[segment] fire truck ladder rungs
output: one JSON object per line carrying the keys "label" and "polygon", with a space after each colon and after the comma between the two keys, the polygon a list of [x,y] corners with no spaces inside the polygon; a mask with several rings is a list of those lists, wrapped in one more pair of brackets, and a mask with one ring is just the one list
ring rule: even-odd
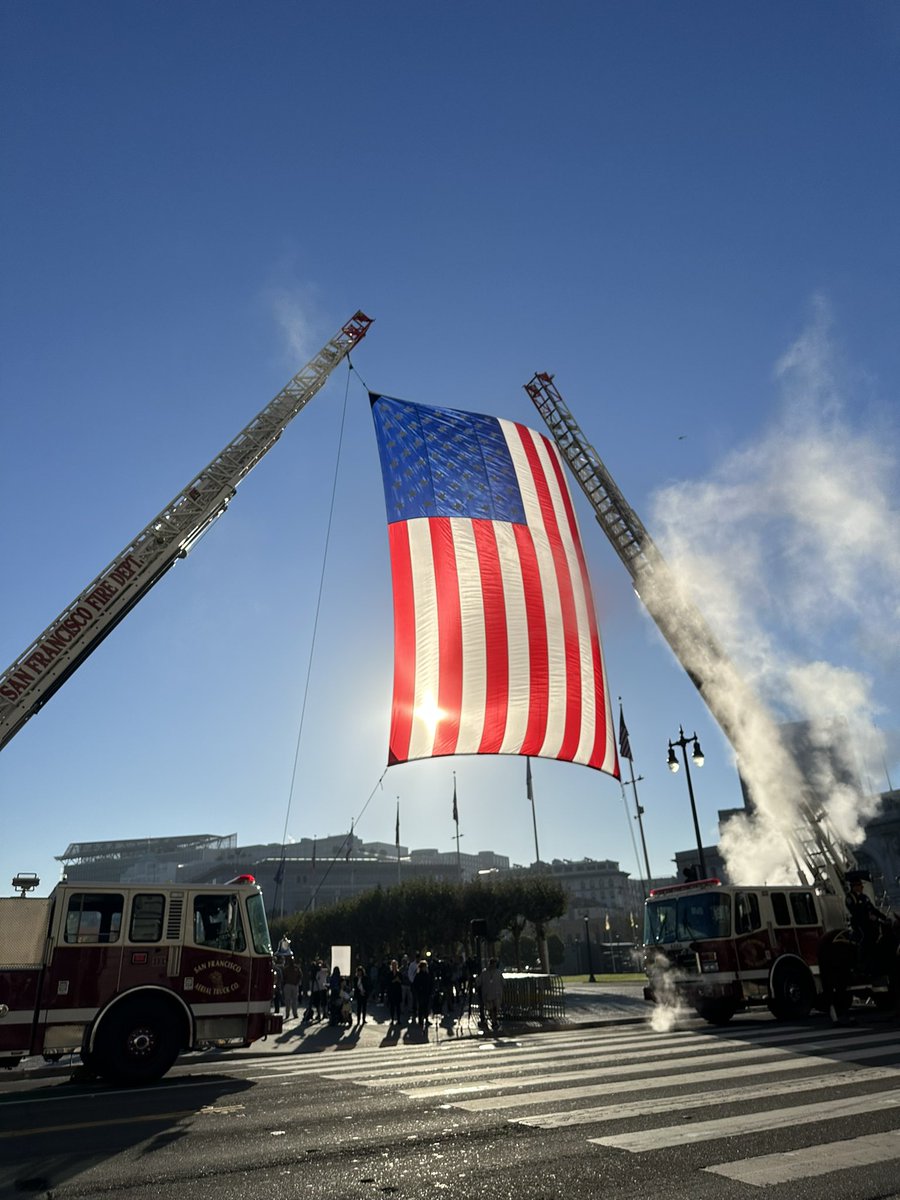
{"label": "fire truck ladder rungs", "polygon": [[[722,704],[708,682],[715,676],[739,701],[737,708],[747,711],[752,706],[767,717],[775,739],[781,736],[756,694],[749,688],[695,604],[676,584],[673,574],[644,526],[619,489],[602,460],[585,437],[548,373],[536,373],[525,387],[593,509],[595,516],[632,578],[635,590],[677,659],[700,692],[711,713],[736,751],[740,753],[740,719]],[[816,813],[808,797],[799,802],[803,825],[788,834],[797,870],[810,874],[810,882],[839,893],[846,870],[856,865],[852,855],[827,826],[827,820]]]}
{"label": "fire truck ladder rungs", "polygon": [[278,440],[287,425],[326,382],[328,376],[366,334],[373,320],[360,311],[355,314],[219,454],[211,461],[63,611],[0,676],[0,749],[38,711],[171,566],[185,555],[227,507],[237,487]]}

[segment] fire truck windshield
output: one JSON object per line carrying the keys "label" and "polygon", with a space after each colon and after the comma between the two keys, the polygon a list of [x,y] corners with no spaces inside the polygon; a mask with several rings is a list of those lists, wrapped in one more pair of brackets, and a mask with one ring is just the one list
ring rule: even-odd
{"label": "fire truck windshield", "polygon": [[261,954],[272,955],[273,951],[264,908],[263,898],[261,894],[257,893],[249,896],[247,900],[247,912],[250,926],[251,936],[256,953]]}
{"label": "fire truck windshield", "polygon": [[648,902],[645,909],[644,945],[669,943],[702,939],[729,937],[731,932],[731,898],[727,893],[711,892],[665,896]]}

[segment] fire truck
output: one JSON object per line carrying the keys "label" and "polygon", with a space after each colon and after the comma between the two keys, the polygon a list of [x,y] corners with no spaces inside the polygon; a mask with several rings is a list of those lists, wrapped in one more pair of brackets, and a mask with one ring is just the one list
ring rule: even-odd
{"label": "fire truck", "polygon": [[238,486],[280,438],[289,422],[305,407],[333,371],[366,334],[373,320],[358,311],[211,462],[125,547],[0,676],[0,750],[52,696],[116,626],[179,559],[183,559],[229,505]]}
{"label": "fire truck", "polygon": [[[280,1028],[280,1019],[270,1014],[273,986],[272,954],[261,892],[250,876],[242,876],[221,887],[60,882],[46,899],[27,896],[40,882],[24,874],[12,882],[21,895],[0,899],[0,1067],[37,1054],[52,1059],[79,1052],[87,1069],[116,1082],[134,1084],[157,1079],[167,1071],[180,1051],[210,1044],[247,1044]],[[358,311],[253,419],[113,560],[0,676],[0,749],[20,730],[175,563],[184,557],[228,506],[238,486],[367,332],[372,319]]]}
{"label": "fire truck", "polygon": [[883,952],[862,965],[849,933],[845,891],[851,879],[861,879],[869,899],[874,902],[872,882],[834,832],[766,707],[749,687],[670,568],[563,400],[550,374],[538,372],[525,387],[593,509],[597,520],[631,577],[635,591],[740,757],[750,741],[767,746],[766,776],[751,780],[751,789],[765,790],[767,780],[789,781],[796,800],[796,814],[786,814],[780,833],[791,854],[799,885],[779,887],[738,887],[705,878],[651,891],[645,905],[644,952],[649,983],[644,997],[654,1003],[687,1003],[711,1023],[726,1023],[737,1011],[755,1005],[766,1005],[777,1019],[792,1019],[808,1015],[814,1005],[838,1013],[859,994],[886,1008],[900,1003],[900,960],[897,956],[896,917],[893,934],[885,934]]}
{"label": "fire truck", "polygon": [[155,1081],[167,1072],[182,1051],[213,1046],[244,1045],[281,1030],[282,1017],[270,1012],[273,993],[272,949],[261,891],[248,874],[218,886],[129,885],[61,882],[46,899],[24,894],[38,885],[36,876],[17,876],[12,882],[22,895],[0,898],[0,1066],[11,1068],[24,1058],[37,1055],[49,1060],[80,1053],[85,1069],[116,1084],[135,1085]]}

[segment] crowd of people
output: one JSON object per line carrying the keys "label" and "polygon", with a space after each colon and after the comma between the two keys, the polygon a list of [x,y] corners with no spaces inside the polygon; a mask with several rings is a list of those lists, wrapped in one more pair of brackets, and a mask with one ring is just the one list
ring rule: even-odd
{"label": "crowd of people", "polygon": [[273,1009],[278,1014],[283,1006],[285,1018],[312,1024],[325,1021],[331,1024],[358,1028],[367,1022],[369,1002],[388,1009],[390,1027],[398,1027],[404,1023],[422,1029],[434,1022],[475,1010],[480,1021],[495,1029],[499,1027],[502,1000],[503,976],[496,959],[491,959],[484,969],[473,959],[433,959],[429,956],[405,955],[365,967],[360,964],[352,976],[344,976],[337,965],[329,971],[322,959],[313,961],[304,969],[291,950],[288,940],[284,938],[272,961],[275,975]]}

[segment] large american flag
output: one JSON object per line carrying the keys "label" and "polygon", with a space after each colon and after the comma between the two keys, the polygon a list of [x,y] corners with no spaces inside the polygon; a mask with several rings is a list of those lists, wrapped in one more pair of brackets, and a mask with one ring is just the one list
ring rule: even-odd
{"label": "large american flag", "polygon": [[560,759],[592,766],[618,777],[618,762],[602,650],[585,558],[559,452],[550,439],[516,422],[445,408],[424,406],[370,393],[384,481],[393,583],[395,652],[389,763],[453,754],[510,754]]}

